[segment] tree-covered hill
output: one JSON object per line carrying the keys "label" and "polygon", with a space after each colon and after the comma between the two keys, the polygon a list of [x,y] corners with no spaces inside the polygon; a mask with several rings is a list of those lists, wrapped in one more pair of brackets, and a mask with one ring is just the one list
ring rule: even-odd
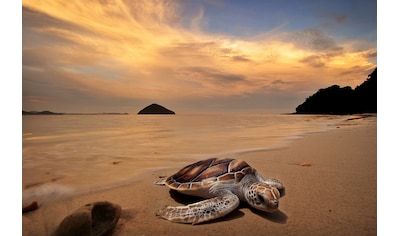
{"label": "tree-covered hill", "polygon": [[335,85],[318,90],[319,91],[307,98],[305,102],[300,105],[296,108],[296,114],[343,114],[366,113],[377,113],[377,68],[368,76],[367,80],[353,90],[350,86],[342,87]]}

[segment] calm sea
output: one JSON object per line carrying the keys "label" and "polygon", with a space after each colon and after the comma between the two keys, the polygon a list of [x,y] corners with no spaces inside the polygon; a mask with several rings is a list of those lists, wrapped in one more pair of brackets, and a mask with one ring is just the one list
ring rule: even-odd
{"label": "calm sea", "polygon": [[[243,152],[280,148],[289,145],[292,140],[312,132],[319,132],[334,128],[338,125],[359,124],[353,116],[285,115],[179,115],[35,115],[23,116],[22,159],[23,190],[25,195],[45,186],[58,186],[55,188],[95,189],[99,186],[113,185],[135,179],[142,171],[175,166],[205,158],[221,155],[232,155]],[[367,118],[360,120],[367,123]],[[59,191],[53,189],[45,191]]]}

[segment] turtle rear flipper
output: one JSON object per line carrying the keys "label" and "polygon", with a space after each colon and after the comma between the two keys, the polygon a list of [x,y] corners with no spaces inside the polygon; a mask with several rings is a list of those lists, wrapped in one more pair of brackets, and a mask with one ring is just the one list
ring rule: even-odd
{"label": "turtle rear flipper", "polygon": [[240,202],[239,198],[235,195],[231,193],[223,196],[220,196],[208,199],[195,203],[184,206],[178,206],[176,207],[168,206],[158,212],[156,215],[173,222],[197,224],[208,221],[223,217],[238,207]]}

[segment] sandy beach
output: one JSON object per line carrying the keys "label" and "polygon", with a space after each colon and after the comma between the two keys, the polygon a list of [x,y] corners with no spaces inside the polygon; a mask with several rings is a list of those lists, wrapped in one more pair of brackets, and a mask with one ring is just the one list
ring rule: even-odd
{"label": "sandy beach", "polygon": [[330,131],[311,134],[294,141],[289,147],[276,150],[246,153],[235,156],[246,161],[266,178],[273,177],[280,179],[286,187],[286,195],[280,201],[279,211],[273,214],[264,213],[251,209],[248,205],[244,204],[223,219],[197,225],[192,225],[173,223],[156,217],[155,213],[166,205],[182,205],[194,200],[193,198],[173,198],[167,187],[154,185],[153,182],[164,176],[172,174],[183,166],[169,169],[153,170],[143,174],[136,182],[114,188],[77,196],[52,203],[40,205],[39,209],[22,215],[22,235],[49,235],[54,231],[62,219],[84,204],[96,201],[108,201],[118,204],[122,207],[122,213],[113,235],[245,235],[249,234],[256,235],[377,235],[377,128],[375,123],[361,126],[339,126]]}

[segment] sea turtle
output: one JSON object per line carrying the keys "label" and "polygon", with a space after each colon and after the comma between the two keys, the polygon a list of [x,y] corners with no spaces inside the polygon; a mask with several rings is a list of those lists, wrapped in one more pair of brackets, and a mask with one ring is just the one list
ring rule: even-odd
{"label": "sea turtle", "polygon": [[210,158],[186,166],[173,175],[164,180],[157,181],[155,184],[164,185],[183,194],[205,198],[202,201],[184,206],[168,206],[157,212],[157,216],[173,222],[197,224],[222,217],[231,212],[238,207],[241,201],[248,202],[250,206],[262,211],[272,213],[278,210],[279,198],[285,194],[285,189],[283,185],[279,180],[272,178],[264,180],[262,176],[253,168],[244,161],[228,158]]}

